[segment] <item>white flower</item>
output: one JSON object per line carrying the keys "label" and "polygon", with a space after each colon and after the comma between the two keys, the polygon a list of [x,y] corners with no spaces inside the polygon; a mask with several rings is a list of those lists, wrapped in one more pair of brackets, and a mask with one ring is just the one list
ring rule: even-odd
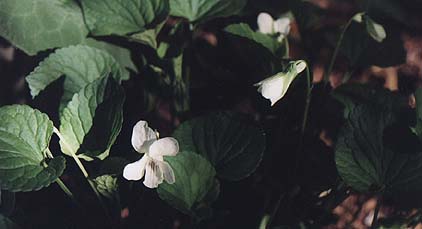
{"label": "white flower", "polygon": [[134,126],[132,136],[132,145],[136,151],[144,155],[141,159],[133,163],[131,163],[125,166],[123,173],[124,178],[128,180],[141,180],[145,174],[144,185],[149,188],[155,188],[165,180],[167,183],[172,184],[175,182],[175,176],[173,170],[167,162],[163,160],[163,156],[175,156],[179,151],[179,146],[177,140],[171,137],[169,137],[158,139],[157,134],[149,127],[147,122],[141,120]]}
{"label": "white flower", "polygon": [[261,33],[265,34],[274,35],[278,35],[278,36],[277,40],[280,42],[285,38],[283,37],[287,36],[290,31],[290,24],[291,22],[289,18],[287,17],[280,18],[276,20],[273,19],[272,16],[267,13],[264,12],[259,14],[257,19],[258,29]]}
{"label": "white flower", "polygon": [[262,81],[253,86],[258,86],[258,92],[260,92],[264,98],[271,100],[271,106],[272,106],[285,95],[290,85],[299,73],[305,70],[307,65],[305,61],[298,61],[290,62],[290,64],[286,71],[278,73],[277,74]]}

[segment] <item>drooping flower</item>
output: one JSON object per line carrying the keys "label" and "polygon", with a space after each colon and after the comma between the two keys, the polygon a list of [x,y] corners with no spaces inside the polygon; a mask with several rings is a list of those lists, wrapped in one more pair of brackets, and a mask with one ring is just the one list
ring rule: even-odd
{"label": "drooping flower", "polygon": [[145,155],[139,160],[125,166],[123,173],[124,178],[128,180],[141,180],[145,175],[144,185],[149,188],[157,188],[164,180],[171,185],[175,182],[175,178],[173,170],[169,164],[164,160],[163,156],[175,156],[179,151],[179,145],[176,139],[169,137],[158,139],[157,133],[149,127],[147,122],[141,120],[134,126],[132,136],[132,144],[135,150],[140,153]]}
{"label": "drooping flower", "polygon": [[286,93],[290,85],[296,77],[300,73],[305,70],[307,65],[305,61],[300,60],[298,61],[291,61],[286,71],[278,73],[273,76],[263,80],[253,86],[258,86],[258,92],[260,92],[264,98],[271,100],[271,106],[272,106],[283,97]]}
{"label": "drooping flower", "polygon": [[258,29],[261,33],[271,35],[278,35],[277,39],[280,43],[283,40],[285,36],[287,36],[290,31],[290,26],[291,20],[287,17],[283,17],[276,20],[273,19],[272,16],[267,13],[264,12],[259,14],[257,19]]}

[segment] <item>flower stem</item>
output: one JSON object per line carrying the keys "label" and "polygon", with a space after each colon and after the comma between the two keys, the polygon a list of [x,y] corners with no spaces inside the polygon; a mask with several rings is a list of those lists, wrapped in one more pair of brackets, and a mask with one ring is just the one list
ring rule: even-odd
{"label": "flower stem", "polygon": [[75,152],[72,151],[70,145],[65,141],[63,136],[61,134],[58,129],[54,127],[53,130],[53,131],[60,139],[65,147],[67,148],[70,153],[72,157],[75,161],[82,173],[83,173],[84,177],[88,179],[89,177],[89,175],[87,171],[80,160],[79,159],[75,153]]}
{"label": "flower stem", "polygon": [[65,141],[63,136],[61,134],[58,129],[54,127],[53,130],[54,133],[59,137],[63,144],[68,150],[81,171],[88,182],[91,188],[95,194],[100,204],[103,209],[105,214],[108,219],[112,219],[111,218],[108,211],[106,206],[99,193],[94,183],[89,177],[89,175],[87,171],[82,163],[76,154],[71,149],[70,145]]}
{"label": "flower stem", "polygon": [[[308,117],[311,99],[312,97],[312,88],[313,90],[312,78],[308,64],[307,63],[306,72],[307,81],[306,94],[306,98],[304,111],[302,123],[301,128],[301,134],[298,146],[298,155],[300,155],[304,138]],[[284,192],[281,192],[278,198],[274,208],[270,215],[268,221],[267,226],[268,228],[271,224],[277,212],[280,207],[282,199],[284,198],[285,194]],[[296,160],[294,169],[293,171],[295,176],[297,174],[298,164],[300,160],[299,156]]]}
{"label": "flower stem", "polygon": [[353,20],[353,16],[351,19],[350,18],[342,31],[340,36],[336,44],[336,46],[334,50],[333,55],[330,62],[328,69],[324,73],[323,79],[325,83],[326,86],[329,81],[329,77],[331,74],[340,49],[342,43],[344,38],[344,36],[347,30],[350,26]]}
{"label": "flower stem", "polygon": [[306,67],[307,81],[307,86],[305,107],[303,117],[301,132],[302,137],[302,139],[305,132],[306,127],[307,123],[308,116],[311,99],[313,86],[309,67]]}
{"label": "flower stem", "polygon": [[59,177],[56,181],[56,182],[58,185],[63,191],[76,205],[80,206],[79,202],[76,200],[73,194],[60,178]]}

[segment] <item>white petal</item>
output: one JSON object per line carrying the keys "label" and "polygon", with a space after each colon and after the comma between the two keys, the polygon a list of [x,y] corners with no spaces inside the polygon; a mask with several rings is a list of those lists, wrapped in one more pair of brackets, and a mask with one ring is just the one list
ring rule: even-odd
{"label": "white petal", "polygon": [[264,98],[269,99],[271,102],[271,106],[273,106],[276,102],[282,98],[285,92],[284,90],[283,92],[284,77],[277,74],[277,75],[268,78],[260,82],[261,86],[258,88],[258,92],[260,92]]}
{"label": "white petal", "polygon": [[363,15],[365,14],[361,13],[357,13],[357,14],[353,16],[353,20],[359,23],[362,23],[363,19]]}
{"label": "white petal", "polygon": [[160,168],[163,174],[164,179],[167,183],[171,184],[175,183],[175,177],[174,172],[170,165],[167,162],[163,161],[162,162],[158,162]]}
{"label": "white petal", "polygon": [[274,20],[270,14],[264,12],[259,14],[257,20],[258,28],[261,33],[268,34],[273,34],[274,32],[273,30]]}
{"label": "white petal", "polygon": [[306,62],[302,60],[298,61],[295,62],[296,72],[298,74],[305,70],[307,66]]}
{"label": "white petal", "polygon": [[139,160],[133,163],[126,165],[123,171],[123,177],[128,180],[141,180],[144,175],[145,167],[147,163],[151,160],[148,156],[145,155]]}
{"label": "white petal", "polygon": [[157,139],[156,133],[152,129],[148,127],[148,123],[145,121],[140,120],[135,126],[134,125],[131,142],[134,148],[137,152],[142,153],[147,153],[145,152],[149,148],[144,146],[148,145],[149,146],[153,141]]}
{"label": "white petal", "polygon": [[150,146],[149,151],[149,156],[155,159],[162,161],[162,156],[175,156],[179,151],[179,145],[176,139],[171,137],[165,137],[167,138],[163,138],[156,141]]}
{"label": "white petal", "polygon": [[285,17],[279,19],[274,22],[274,31],[283,35],[288,35],[290,31],[290,24],[291,22],[289,18]]}
{"label": "white petal", "polygon": [[161,170],[158,164],[153,160],[151,160],[146,166],[145,170],[146,170],[145,178],[144,182],[143,182],[146,187],[151,188],[157,188],[159,184],[161,184],[163,181],[163,175]]}

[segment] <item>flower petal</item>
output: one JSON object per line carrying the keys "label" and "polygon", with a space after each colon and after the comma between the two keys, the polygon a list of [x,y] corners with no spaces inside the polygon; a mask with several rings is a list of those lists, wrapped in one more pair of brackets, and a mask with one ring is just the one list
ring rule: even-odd
{"label": "flower petal", "polygon": [[143,156],[141,159],[133,163],[126,165],[123,171],[123,177],[128,180],[141,180],[144,175],[145,167],[147,163],[151,160],[148,156]]}
{"label": "flower petal", "polygon": [[307,66],[306,62],[302,60],[297,61],[295,62],[296,74],[298,74],[305,70]]}
{"label": "flower petal", "polygon": [[171,184],[175,183],[175,177],[173,169],[171,167],[168,162],[164,161],[160,162],[159,161],[158,164],[163,174],[164,179],[167,183]]}
{"label": "flower petal", "polygon": [[258,15],[257,22],[259,31],[264,34],[273,34],[274,32],[273,30],[274,20],[270,14],[263,12]]}
{"label": "flower petal", "polygon": [[285,17],[279,19],[274,22],[274,31],[277,33],[279,33],[286,36],[287,35],[289,34],[290,30],[290,24],[291,22],[289,18]]}
{"label": "flower petal", "polygon": [[[131,140],[134,148],[137,152],[142,153],[146,153],[147,148],[148,149],[149,148],[144,145],[149,145],[154,141],[157,139],[156,133],[152,129],[148,127],[148,123],[145,121],[141,120],[134,126]],[[144,144],[147,143],[149,144]]]}
{"label": "flower petal", "polygon": [[149,156],[157,160],[163,161],[162,160],[162,156],[175,156],[179,151],[179,145],[176,139],[171,137],[165,137],[167,138],[163,138],[156,141],[150,146],[149,151]]}
{"label": "flower petal", "polygon": [[146,170],[145,178],[144,182],[143,182],[146,187],[151,188],[157,188],[159,184],[161,184],[163,181],[163,175],[161,170],[159,166],[156,161],[152,160],[146,165],[145,171]]}
{"label": "flower petal", "polygon": [[271,106],[273,106],[276,102],[282,98],[285,93],[285,91],[283,91],[283,85],[285,80],[284,77],[278,74],[274,76],[273,76],[262,81],[261,80],[261,85],[258,89],[258,92],[260,92],[264,98],[269,99],[271,102]]}

